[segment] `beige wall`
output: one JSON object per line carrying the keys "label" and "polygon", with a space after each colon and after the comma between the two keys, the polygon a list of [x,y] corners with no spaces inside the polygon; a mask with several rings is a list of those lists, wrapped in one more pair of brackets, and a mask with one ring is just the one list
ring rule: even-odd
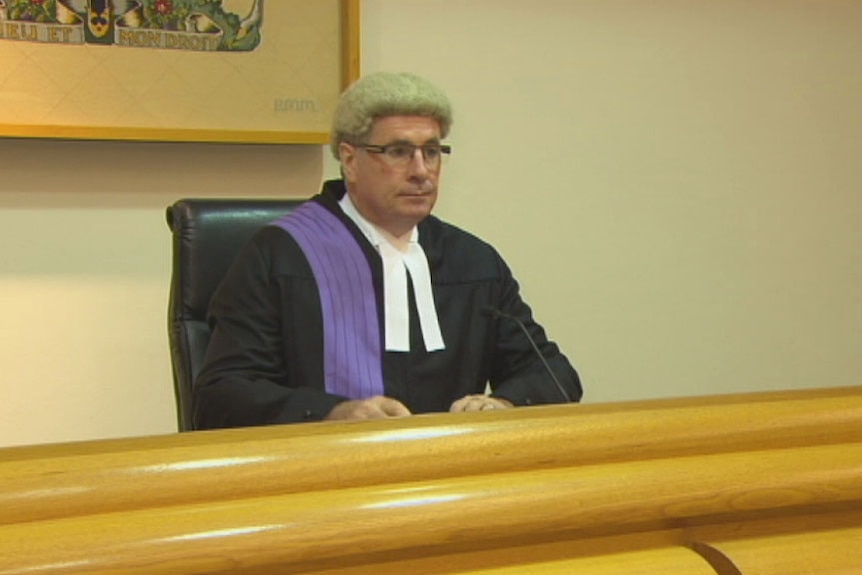
{"label": "beige wall", "polygon": [[[493,242],[508,259],[537,315],[583,373],[589,402],[762,389],[858,384],[862,366],[862,193],[862,74],[862,3],[837,0],[608,1],[604,0],[363,0],[363,70],[411,70],[432,78],[451,94],[457,114],[439,214]],[[0,140],[0,445],[172,432],[175,418],[164,319],[171,252],[163,208],[179,197],[197,195],[307,195],[337,169],[320,148]]]}

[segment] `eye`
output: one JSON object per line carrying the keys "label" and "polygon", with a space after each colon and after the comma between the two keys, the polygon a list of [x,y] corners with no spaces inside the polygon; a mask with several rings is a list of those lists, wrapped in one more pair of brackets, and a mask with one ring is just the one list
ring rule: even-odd
{"label": "eye", "polygon": [[437,145],[429,145],[423,147],[423,153],[424,157],[428,160],[435,160],[440,156],[441,152],[441,147]]}
{"label": "eye", "polygon": [[387,147],[387,154],[394,159],[402,159],[411,157],[415,153],[415,148],[409,145],[399,144],[395,144]]}

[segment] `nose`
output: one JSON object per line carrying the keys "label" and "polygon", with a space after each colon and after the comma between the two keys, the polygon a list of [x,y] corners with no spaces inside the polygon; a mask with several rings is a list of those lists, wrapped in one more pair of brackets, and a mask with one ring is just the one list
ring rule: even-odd
{"label": "nose", "polygon": [[424,153],[421,148],[417,148],[410,160],[409,168],[411,176],[426,177],[429,173],[429,171],[424,157]]}

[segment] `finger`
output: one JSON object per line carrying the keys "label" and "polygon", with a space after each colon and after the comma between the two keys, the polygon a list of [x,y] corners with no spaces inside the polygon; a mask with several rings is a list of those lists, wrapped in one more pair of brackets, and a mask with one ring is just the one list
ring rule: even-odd
{"label": "finger", "polygon": [[488,403],[486,398],[480,396],[478,397],[471,397],[466,403],[464,407],[464,411],[469,412],[480,411]]}
{"label": "finger", "polygon": [[378,405],[385,415],[391,417],[402,417],[411,415],[410,410],[403,404],[397,400],[390,398],[384,396]]}
{"label": "finger", "polygon": [[386,414],[382,408],[375,402],[369,401],[359,401],[353,411],[351,419],[376,419],[385,418]]}
{"label": "finger", "polygon": [[450,408],[450,412],[461,412],[465,411],[468,403],[473,400],[477,396],[471,395],[467,395],[457,400],[452,404]]}
{"label": "finger", "polygon": [[349,400],[339,404],[327,415],[325,419],[330,420],[344,420],[365,419],[380,418],[385,416],[379,408],[371,402],[356,400]]}

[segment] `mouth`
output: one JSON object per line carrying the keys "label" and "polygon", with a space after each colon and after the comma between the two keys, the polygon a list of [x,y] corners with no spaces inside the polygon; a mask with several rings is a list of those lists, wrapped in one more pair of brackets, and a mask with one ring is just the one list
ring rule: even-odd
{"label": "mouth", "polygon": [[434,191],[435,190],[419,189],[417,190],[408,190],[403,192],[399,195],[410,197],[424,197],[433,195]]}

